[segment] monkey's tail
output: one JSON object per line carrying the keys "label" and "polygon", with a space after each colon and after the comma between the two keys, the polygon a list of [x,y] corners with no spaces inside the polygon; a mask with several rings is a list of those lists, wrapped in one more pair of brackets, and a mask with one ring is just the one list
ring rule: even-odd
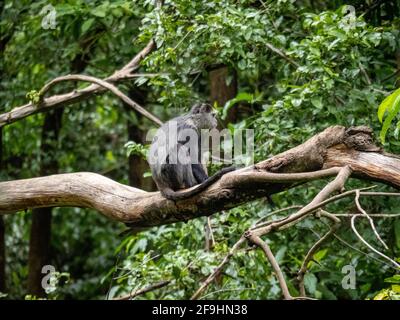
{"label": "monkey's tail", "polygon": [[168,188],[161,191],[162,195],[166,198],[170,200],[180,200],[189,198],[203,191],[218,180],[225,174],[232,171],[236,170],[235,166],[231,166],[222,169],[213,175],[214,176],[209,177],[204,181],[200,184],[197,185],[194,189],[187,191],[180,192],[172,191],[174,190]]}

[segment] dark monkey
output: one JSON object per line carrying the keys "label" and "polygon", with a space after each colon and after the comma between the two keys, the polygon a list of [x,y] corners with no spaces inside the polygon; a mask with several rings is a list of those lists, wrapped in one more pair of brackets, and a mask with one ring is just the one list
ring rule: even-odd
{"label": "dark monkey", "polygon": [[[171,200],[178,200],[188,198],[204,190],[228,172],[235,170],[235,167],[228,167],[218,171],[215,175],[208,177],[206,170],[203,166],[201,160],[202,156],[201,147],[201,130],[206,129],[210,130],[216,128],[217,124],[216,116],[210,105],[202,103],[194,105],[188,114],[174,118],[164,124],[158,130],[150,148],[149,162],[153,178],[158,188],[164,197]],[[175,192],[180,189],[186,189],[194,186],[199,185],[195,188],[185,192]],[[171,133],[174,126],[176,134]],[[182,161],[182,159],[190,159],[187,161]]]}

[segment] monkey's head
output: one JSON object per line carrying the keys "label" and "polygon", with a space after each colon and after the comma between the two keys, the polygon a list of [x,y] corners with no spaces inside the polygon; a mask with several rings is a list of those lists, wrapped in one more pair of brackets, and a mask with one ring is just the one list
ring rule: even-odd
{"label": "monkey's head", "polygon": [[211,105],[206,103],[196,103],[192,108],[190,112],[190,114],[192,118],[196,123],[197,128],[202,129],[211,129],[216,128],[218,123],[216,118],[216,114],[213,109]]}

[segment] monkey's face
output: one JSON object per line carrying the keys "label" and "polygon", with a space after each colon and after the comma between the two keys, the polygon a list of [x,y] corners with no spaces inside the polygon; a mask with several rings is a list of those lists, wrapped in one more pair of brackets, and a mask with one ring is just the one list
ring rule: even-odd
{"label": "monkey's face", "polygon": [[210,104],[201,103],[203,104],[197,104],[192,108],[191,112],[196,120],[197,124],[198,129],[211,129],[216,128],[218,123],[216,118],[216,114],[212,108]]}

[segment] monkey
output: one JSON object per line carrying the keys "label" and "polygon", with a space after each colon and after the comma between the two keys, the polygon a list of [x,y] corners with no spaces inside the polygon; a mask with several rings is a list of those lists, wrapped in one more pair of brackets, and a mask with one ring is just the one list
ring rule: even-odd
{"label": "monkey", "polygon": [[[158,130],[151,144],[148,159],[153,179],[162,195],[166,198],[174,201],[188,198],[199,193],[207,188],[222,177],[225,173],[237,170],[234,166],[223,168],[211,177],[208,176],[206,167],[202,165],[201,142],[201,129],[211,130],[217,127],[217,123],[216,114],[209,103],[198,103],[193,105],[189,113],[172,119],[162,125]],[[190,188],[196,185],[198,186],[192,190],[181,192],[177,192],[177,190]]]}

